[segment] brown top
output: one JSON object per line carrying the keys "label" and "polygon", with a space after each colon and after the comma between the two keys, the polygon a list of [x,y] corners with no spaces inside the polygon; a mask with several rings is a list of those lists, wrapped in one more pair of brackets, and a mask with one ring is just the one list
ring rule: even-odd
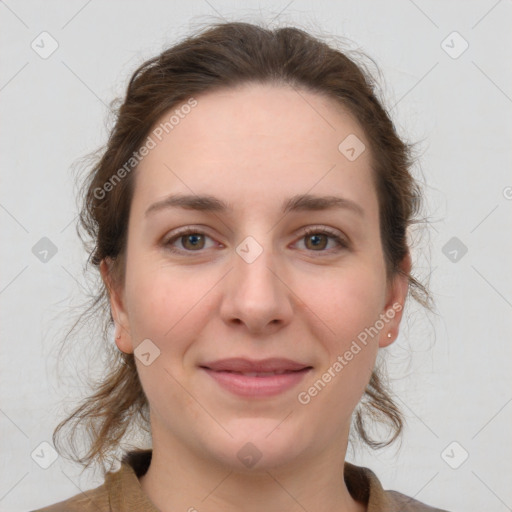
{"label": "brown top", "polygon": [[[105,483],[94,489],[84,492],[64,501],[37,510],[32,512],[160,512],[158,508],[152,503],[141,487],[138,478],[146,472],[150,465],[152,450],[138,450],[129,452],[123,457],[121,467],[118,471],[105,474]],[[395,491],[385,491],[376,476],[370,469],[353,465],[345,461],[344,472],[344,477],[348,490],[355,499],[367,504],[367,512],[447,512],[440,509],[430,507],[402,494]]]}

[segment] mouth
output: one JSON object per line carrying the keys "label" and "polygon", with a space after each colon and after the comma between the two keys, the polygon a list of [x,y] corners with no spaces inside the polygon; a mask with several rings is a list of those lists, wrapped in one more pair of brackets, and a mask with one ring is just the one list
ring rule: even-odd
{"label": "mouth", "polygon": [[[294,373],[298,371],[303,371],[301,370],[286,370],[267,372],[244,372],[225,370],[221,370],[221,372],[226,373],[230,373],[247,376],[252,377],[266,377],[274,375],[280,375],[288,373]],[[211,370],[210,368],[206,368],[206,369],[210,369]],[[213,370],[211,371],[216,371],[217,370]]]}
{"label": "mouth", "polygon": [[286,359],[275,358],[258,361],[239,358],[233,358],[207,363],[200,366],[221,388],[239,396],[256,398],[274,396],[285,392],[296,386],[313,367],[308,365]]}

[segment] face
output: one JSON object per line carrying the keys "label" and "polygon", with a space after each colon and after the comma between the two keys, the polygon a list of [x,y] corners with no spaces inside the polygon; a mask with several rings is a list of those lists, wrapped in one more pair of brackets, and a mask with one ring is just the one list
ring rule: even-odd
{"label": "face", "polygon": [[[243,469],[245,452],[261,458],[258,466],[274,467],[320,456],[332,456],[345,448],[352,413],[370,378],[379,346],[387,345],[396,337],[407,287],[405,277],[387,281],[379,227],[378,201],[371,173],[369,145],[358,122],[333,101],[312,93],[285,87],[254,84],[199,96],[195,107],[158,142],[136,169],[135,189],[129,219],[124,282],[112,286],[111,305],[120,336],[119,349],[135,353],[140,380],[150,404],[153,438],[169,445],[177,445],[198,456]],[[346,137],[355,135],[367,148],[357,156],[337,149]],[[304,196],[340,198],[337,204],[326,204]],[[191,196],[195,203],[181,199],[181,206],[167,199],[171,196]],[[272,366],[256,366],[269,358],[281,359]],[[223,365],[218,361],[240,357],[246,362],[229,361]],[[105,263],[101,272],[108,283]],[[214,201],[197,200],[202,195]],[[155,126],[170,117],[167,113]]]}

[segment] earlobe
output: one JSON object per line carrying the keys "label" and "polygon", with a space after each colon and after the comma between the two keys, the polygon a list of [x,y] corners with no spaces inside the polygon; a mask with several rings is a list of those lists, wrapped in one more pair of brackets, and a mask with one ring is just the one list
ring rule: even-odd
{"label": "earlobe", "polygon": [[115,333],[115,342],[119,350],[125,353],[133,353],[133,348],[130,333],[128,317],[124,307],[124,302],[118,287],[112,278],[111,269],[111,260],[104,259],[100,263],[100,271],[102,279],[106,287],[108,292],[112,317],[116,326]]}
{"label": "earlobe", "polygon": [[379,339],[379,347],[383,348],[388,346],[395,341],[398,334],[409,286],[409,277],[412,266],[410,254],[408,251],[400,266],[401,272],[395,274],[390,285],[385,308],[383,313],[388,321]]}

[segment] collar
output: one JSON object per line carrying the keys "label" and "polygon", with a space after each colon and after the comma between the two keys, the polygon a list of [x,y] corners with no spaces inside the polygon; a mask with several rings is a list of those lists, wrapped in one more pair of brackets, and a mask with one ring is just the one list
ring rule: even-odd
{"label": "collar", "polygon": [[[151,501],[140,485],[139,478],[147,472],[151,461],[152,449],[129,451],[122,457],[121,468],[116,472],[107,473],[105,481],[109,494],[109,499],[112,509],[121,512],[130,512],[141,510],[148,512],[160,512]],[[349,492],[355,499],[367,505],[367,512],[380,512],[390,510],[397,504],[383,488],[377,477],[370,469],[344,462],[344,478]]]}

